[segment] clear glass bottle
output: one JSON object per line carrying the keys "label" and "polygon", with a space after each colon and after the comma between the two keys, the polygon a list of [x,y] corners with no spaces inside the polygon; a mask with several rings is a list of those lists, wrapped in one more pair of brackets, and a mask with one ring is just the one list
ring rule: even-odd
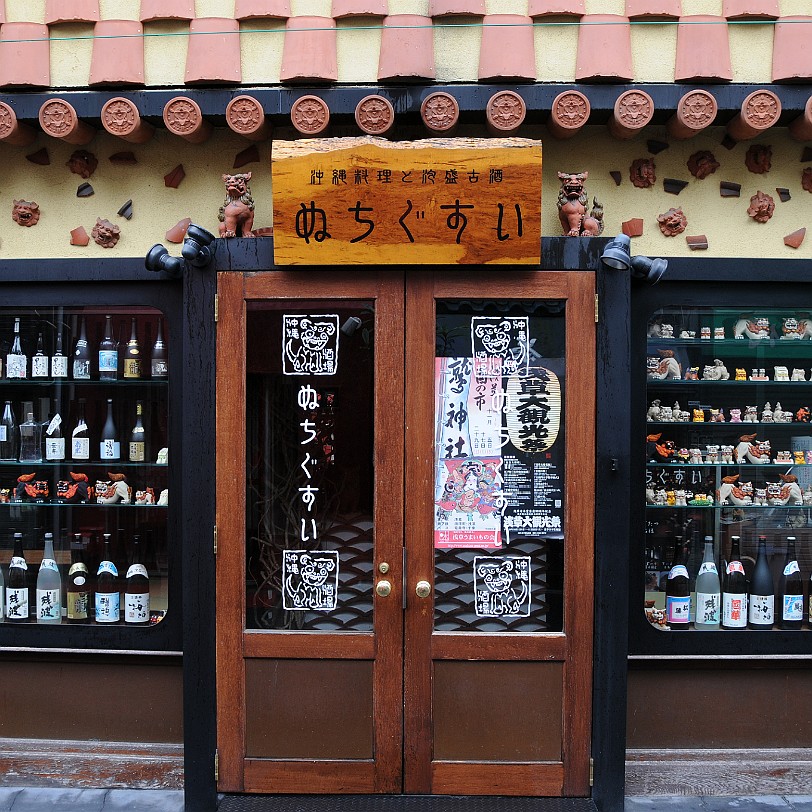
{"label": "clear glass bottle", "polygon": [[89,428],[85,419],[85,399],[79,399],[77,409],[77,420],[71,435],[71,459],[75,461],[85,461],[90,459],[90,445]]}
{"label": "clear glass bottle", "polygon": [[20,462],[42,462],[41,425],[39,422],[34,420],[33,412],[28,412],[26,421],[19,425],[20,441],[20,445],[19,458]]}
{"label": "clear glass bottle", "polygon": [[46,624],[60,624],[62,620],[61,591],[61,578],[54,554],[53,543],[53,536],[50,532],[45,534],[45,541],[43,557],[38,574],[36,586],[36,615],[37,623]]}
{"label": "clear glass bottle", "polygon": [[714,557],[714,550],[712,537],[706,535],[704,543],[704,551],[703,560],[697,576],[695,589],[696,597],[696,608],[694,626],[696,630],[717,630],[720,625],[721,592],[720,581]]}
{"label": "clear glass bottle", "polygon": [[73,378],[77,380],[88,380],[91,378],[90,367],[90,353],[86,331],[86,321],[83,315],[80,321],[80,329],[74,353],[73,362]]}
{"label": "clear glass bottle", "polygon": [[18,450],[18,435],[17,426],[12,407],[11,401],[6,400],[2,418],[0,421],[0,460],[17,460]]}
{"label": "clear glass bottle", "polygon": [[60,461],[65,460],[65,439],[62,428],[62,420],[59,409],[58,403],[57,408],[51,419],[46,427],[44,432],[45,458],[48,461]]}
{"label": "clear glass bottle", "polygon": [[98,359],[99,357],[99,379],[105,381],[116,381],[118,373],[118,345],[113,336],[112,316],[108,315],[105,318],[105,325],[104,336],[99,346]]}

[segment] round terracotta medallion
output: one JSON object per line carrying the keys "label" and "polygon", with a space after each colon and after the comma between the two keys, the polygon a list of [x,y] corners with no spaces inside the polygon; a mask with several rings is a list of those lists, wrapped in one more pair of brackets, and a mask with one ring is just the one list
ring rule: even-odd
{"label": "round terracotta medallion", "polygon": [[265,114],[259,100],[247,95],[241,95],[231,100],[226,109],[226,121],[232,130],[243,135],[252,135],[263,126],[265,119]]}
{"label": "round terracotta medallion", "polygon": [[358,126],[363,132],[373,135],[381,134],[389,130],[394,122],[394,109],[391,103],[383,97],[378,95],[370,95],[363,98],[357,105],[355,111],[355,119]]}
{"label": "round terracotta medallion", "polygon": [[747,124],[754,129],[763,130],[773,126],[777,121],[781,113],[781,102],[776,94],[767,90],[760,90],[752,93],[746,97],[742,105],[742,115]]}
{"label": "round terracotta medallion", "polygon": [[446,132],[454,127],[459,119],[459,104],[452,95],[444,92],[435,92],[428,95],[421,104],[421,118],[428,129],[437,132]]}
{"label": "round terracotta medallion", "polygon": [[13,133],[17,124],[17,118],[13,109],[5,103],[0,102],[0,140],[3,140]]}
{"label": "round terracotta medallion", "polygon": [[516,93],[512,91],[504,91],[494,94],[489,100],[486,107],[487,120],[494,129],[504,132],[511,132],[517,129],[524,121],[526,114],[526,106],[524,100]]}
{"label": "round terracotta medallion", "polygon": [[41,128],[48,134],[54,137],[63,138],[71,134],[75,129],[78,123],[78,118],[75,110],[72,105],[62,99],[52,99],[43,104],[39,112],[39,120]]}
{"label": "round terracotta medallion", "polygon": [[136,130],[140,123],[140,115],[135,104],[127,98],[118,97],[110,100],[103,105],[101,112],[101,120],[105,129],[112,134],[121,137],[130,135]]}
{"label": "round terracotta medallion", "polygon": [[680,122],[692,130],[701,130],[711,125],[716,118],[718,107],[716,100],[711,94],[703,90],[694,90],[684,95],[678,103],[677,114]]}
{"label": "round terracotta medallion", "polygon": [[551,109],[551,114],[556,124],[563,129],[572,130],[578,130],[586,124],[590,114],[591,108],[588,98],[583,94],[577,91],[567,91],[560,94],[554,99]]}
{"label": "round terracotta medallion", "polygon": [[291,120],[294,127],[303,134],[314,135],[321,133],[328,127],[330,115],[328,106],[320,97],[309,95],[299,98],[291,107]]}
{"label": "round terracotta medallion", "polygon": [[636,130],[645,126],[651,121],[654,111],[654,104],[652,98],[645,92],[638,90],[629,90],[620,95],[616,101],[614,108],[615,117],[619,124],[628,129]]}
{"label": "round terracotta medallion", "polygon": [[165,106],[163,112],[163,119],[168,130],[172,133],[184,137],[194,132],[202,125],[202,113],[198,104],[190,98],[181,96],[171,99]]}

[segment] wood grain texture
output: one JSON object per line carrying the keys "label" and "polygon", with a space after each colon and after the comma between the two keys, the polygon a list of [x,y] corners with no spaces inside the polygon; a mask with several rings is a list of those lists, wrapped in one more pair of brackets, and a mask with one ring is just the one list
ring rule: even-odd
{"label": "wood grain texture", "polygon": [[566,658],[567,641],[565,635],[561,634],[500,633],[499,635],[487,635],[480,633],[455,632],[434,632],[431,641],[431,659],[436,660],[487,660],[560,661]]}
{"label": "wood grain texture", "polygon": [[328,768],[317,766],[319,764],[311,760],[295,761],[280,761],[260,759],[245,759],[245,791],[258,793],[313,794],[355,794],[368,793],[375,782],[376,767],[373,761],[333,761]]}
{"label": "wood grain texture", "polygon": [[[560,764],[536,763],[476,762],[467,763],[443,761],[437,761],[432,764],[432,784],[434,793],[454,795],[500,795],[557,796],[562,795],[563,779],[563,769]],[[517,787],[521,787],[522,791],[517,793]]]}
{"label": "wood grain texture", "polygon": [[376,647],[374,633],[348,633],[334,634],[302,631],[292,634],[281,631],[258,631],[246,630],[243,635],[243,656],[247,658],[322,658],[345,659],[374,659]]}

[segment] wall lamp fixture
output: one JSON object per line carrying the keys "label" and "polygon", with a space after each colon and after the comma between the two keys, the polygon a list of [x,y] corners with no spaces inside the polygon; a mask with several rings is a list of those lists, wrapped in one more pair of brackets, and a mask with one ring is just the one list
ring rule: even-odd
{"label": "wall lamp fixture", "polygon": [[147,270],[155,272],[164,272],[172,278],[181,277],[185,265],[190,265],[197,268],[203,268],[211,262],[212,254],[210,246],[214,239],[214,235],[201,227],[190,223],[186,233],[181,251],[181,257],[174,257],[170,255],[168,249],[161,244],[156,244],[150,249],[145,258],[145,266]]}
{"label": "wall lamp fixture", "polygon": [[630,257],[630,238],[622,233],[610,241],[605,248],[601,256],[601,261],[606,267],[617,270],[628,270],[633,278],[644,280],[653,285],[660,281],[667,269],[668,263],[665,259],[640,256]]}

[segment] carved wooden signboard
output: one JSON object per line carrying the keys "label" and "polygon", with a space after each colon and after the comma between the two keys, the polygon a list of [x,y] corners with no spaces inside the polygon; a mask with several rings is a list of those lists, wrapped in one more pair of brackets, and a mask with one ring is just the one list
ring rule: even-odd
{"label": "carved wooden signboard", "polygon": [[413,142],[393,142],[371,137],[274,141],[272,153],[275,264],[280,265],[481,264],[540,264],[541,210],[541,142],[527,139],[429,139]]}

